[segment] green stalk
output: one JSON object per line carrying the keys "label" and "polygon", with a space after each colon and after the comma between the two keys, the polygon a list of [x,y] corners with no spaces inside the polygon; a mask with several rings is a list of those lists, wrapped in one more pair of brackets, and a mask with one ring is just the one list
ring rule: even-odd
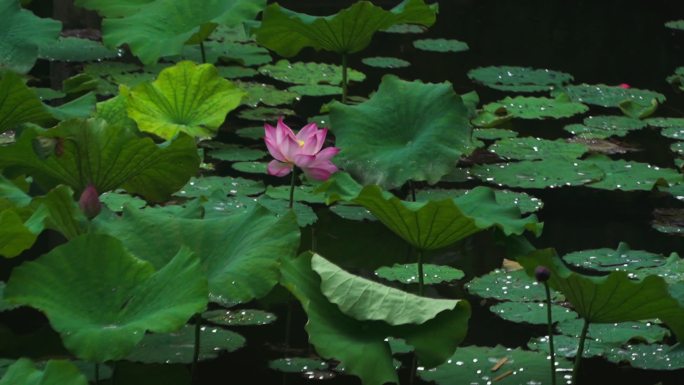
{"label": "green stalk", "polygon": [[547,282],[544,282],[545,292],[546,292],[547,312],[547,325],[548,331],[550,352],[551,362],[551,384],[556,385],[555,362],[555,355],[553,334],[552,327],[553,322],[552,317],[551,300],[551,296],[549,287]]}
{"label": "green stalk", "polygon": [[586,338],[588,331],[589,326],[589,322],[585,319],[583,327],[581,332],[578,349],[575,359],[572,376],[571,385],[577,385],[577,378],[582,358],[583,351]]}
{"label": "green stalk", "polygon": [[423,261],[423,251],[419,249],[418,248],[417,254],[418,276],[418,295],[423,296],[424,284]]}
{"label": "green stalk", "polygon": [[206,63],[206,55],[205,48],[203,42],[204,41],[200,41],[199,45],[200,47],[202,63]]}
{"label": "green stalk", "polygon": [[289,208],[292,209],[294,204],[294,195],[296,180],[296,169],[297,168],[293,167],[291,180],[291,184],[289,200]]}
{"label": "green stalk", "polygon": [[195,327],[194,342],[193,360],[191,368],[191,373],[192,383],[195,383],[197,379],[196,380],[197,365],[199,360],[200,348],[200,337],[202,320],[199,313],[194,316]]}
{"label": "green stalk", "polygon": [[342,100],[341,100],[343,104],[347,104],[348,84],[348,70],[347,55],[345,52],[342,56]]}

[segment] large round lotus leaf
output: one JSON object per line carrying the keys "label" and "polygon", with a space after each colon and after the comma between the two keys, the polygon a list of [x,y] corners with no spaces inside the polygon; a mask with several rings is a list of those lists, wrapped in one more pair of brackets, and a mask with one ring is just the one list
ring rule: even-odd
{"label": "large round lotus leaf", "polygon": [[[272,64],[268,64],[258,68],[261,74],[283,82],[295,84],[309,84],[324,83],[334,85],[340,85],[342,82],[342,67],[334,64],[309,62],[298,62],[292,63],[284,59]],[[348,81],[362,82],[366,76],[362,73],[353,69],[348,69]]]}
{"label": "large round lotus leaf", "polygon": [[519,92],[532,92],[547,91],[573,80],[573,76],[569,74],[562,72],[545,69],[537,69],[528,67],[508,66],[491,66],[487,67],[482,67],[471,70],[467,73],[469,78],[488,87],[504,91]]}
{"label": "large round lotus leaf", "polygon": [[[530,301],[546,301],[546,296],[544,286],[540,284],[535,280],[527,276],[524,271],[520,270],[508,272],[503,270],[495,270],[487,274],[476,278],[466,284],[466,287],[471,294],[484,298],[500,300],[529,302]],[[555,301],[562,298],[557,291],[552,290],[552,299]]]}
{"label": "large round lotus leaf", "polygon": [[478,165],[472,168],[472,172],[478,177],[488,182],[512,187],[529,188],[548,188],[583,185],[601,179],[604,175],[601,169],[592,163],[584,161],[549,158],[538,161],[523,161],[511,163],[484,165]]}
{"label": "large round lotus leaf", "polygon": [[82,62],[113,58],[117,57],[118,53],[116,50],[111,50],[105,47],[101,43],[92,40],[72,37],[61,37],[57,42],[50,44],[41,46],[39,50],[39,58],[50,60],[65,61],[69,62],[71,61]]}
{"label": "large round lotus leaf", "polygon": [[209,176],[207,177],[193,178],[174,195],[188,198],[201,197],[208,197],[212,195],[217,191],[224,196],[229,195],[254,195],[263,192],[265,188],[262,181],[247,179],[236,177],[229,177]]}
{"label": "large round lotus leaf", "polygon": [[461,197],[423,202],[411,202],[403,201],[375,185],[367,186],[361,189],[347,174],[338,174],[338,177],[325,187],[329,203],[339,200],[343,200],[364,206],[377,218],[391,230],[415,247],[422,250],[430,250],[445,247],[479,231],[495,226],[507,235],[518,234],[529,231],[539,235],[542,226],[534,215],[521,218],[519,209],[512,205],[504,205],[497,202],[493,191],[485,187],[477,187]]}
{"label": "large round lotus leaf", "polygon": [[589,187],[610,190],[621,190],[625,191],[644,190],[648,191],[653,189],[657,185],[672,185],[680,182],[684,179],[681,174],[677,170],[659,167],[644,163],[621,160],[614,160],[602,155],[596,155],[587,159],[586,161],[601,169],[605,176],[599,181],[586,185]]}
{"label": "large round lotus leaf", "polygon": [[391,75],[385,75],[378,90],[368,101],[352,107],[335,102],[331,107],[331,127],[336,137],[336,146],[341,150],[334,161],[360,179],[363,184],[379,184],[386,188],[399,187],[409,180],[436,183],[454,167],[459,158],[473,149],[470,126],[465,105],[459,96],[454,92],[450,83],[431,84],[418,81],[408,82]]}
{"label": "large round lotus leaf", "polygon": [[[414,284],[418,283],[418,266],[416,262],[409,264],[396,264],[390,267],[386,266],[380,268],[375,271],[375,275],[386,280],[399,282],[405,284]],[[428,285],[439,284],[445,282],[449,282],[461,279],[465,276],[464,272],[449,266],[429,264],[423,264],[423,269],[424,283]]]}
{"label": "large round lotus leaf", "polygon": [[305,254],[297,258],[283,258],[281,270],[281,284],[294,294],[301,304],[308,316],[308,322],[305,328],[309,336],[309,342],[313,345],[320,356],[326,359],[335,359],[343,365],[346,373],[359,376],[365,385],[381,385],[388,382],[398,383],[391,351],[387,342],[387,337],[396,337],[405,339],[408,344],[414,346],[419,362],[428,367],[433,367],[442,363],[450,356],[465,336],[471,309],[466,301],[458,301],[455,309],[442,312],[436,317],[420,325],[408,325],[392,326],[384,322],[372,321],[360,321],[344,314],[321,293],[321,278],[311,268],[312,255]]}
{"label": "large round lotus leaf", "polygon": [[148,203],[144,200],[139,198],[123,192],[107,192],[100,195],[99,200],[112,211],[117,212],[121,212],[126,205],[130,205],[132,207],[137,209],[145,207]]}
{"label": "large round lotus leaf", "polygon": [[526,160],[547,159],[545,158],[558,157],[572,159],[579,158],[589,150],[585,145],[578,143],[570,143],[562,139],[552,140],[530,137],[525,137],[521,138],[509,138],[498,141],[487,149],[505,159]]}
{"label": "large round lotus leaf", "polygon": [[424,33],[428,28],[418,25],[412,24],[396,24],[388,28],[382,30],[381,32],[391,33],[404,34],[417,34]]}
{"label": "large round lotus leaf", "polygon": [[684,30],[684,19],[680,20],[675,20],[666,22],[665,25],[668,28],[680,30]]}
{"label": "large round lotus leaf", "polygon": [[626,136],[631,130],[614,126],[589,126],[582,124],[571,124],[564,127],[563,129],[579,138],[590,139],[605,139],[613,136],[622,137]]}
{"label": "large round lotus leaf", "polygon": [[[305,185],[295,186],[294,199],[296,201],[318,204],[316,203],[325,203],[325,197],[322,193],[316,192],[314,186]],[[276,186],[278,187],[270,186],[267,187],[265,195],[272,198],[277,199],[289,200],[289,198],[291,187],[288,185]]]}
{"label": "large round lotus leaf", "polygon": [[567,268],[560,258],[550,249],[536,251],[516,259],[523,265],[528,274],[533,275],[537,266],[545,266],[552,272],[548,282],[550,286],[560,291],[573,306],[575,311],[590,323],[610,323],[658,318],[666,323],[680,340],[684,335],[684,305],[672,296],[666,282],[662,277],[651,275],[641,280],[634,280],[624,271],[612,272],[605,276],[590,276],[577,273]]}
{"label": "large round lotus leaf", "polygon": [[368,57],[361,60],[367,66],[378,68],[388,68],[388,69],[409,67],[411,63],[405,60],[393,57]]}
{"label": "large round lotus leaf", "polygon": [[[176,332],[163,334],[147,334],[129,355],[125,359],[129,361],[148,363],[158,363],[169,364],[182,363],[187,364],[193,362],[195,343],[195,325],[186,325]],[[213,326],[200,326],[199,361],[207,360],[215,358],[223,351],[232,352],[244,346],[246,341],[244,337],[232,331]]]}
{"label": "large round lotus leaf", "polygon": [[247,78],[255,76],[258,74],[258,71],[252,68],[245,67],[239,66],[218,66],[217,70],[220,76],[230,79]]}
{"label": "large round lotus leaf", "polygon": [[258,203],[277,215],[285,215],[291,211],[294,211],[297,224],[301,227],[305,227],[314,224],[318,219],[317,215],[309,205],[299,202],[295,202],[293,209],[290,209],[289,204],[289,199],[272,199],[266,196],[262,196],[258,198]]}
{"label": "large round lotus leaf", "polygon": [[286,373],[302,373],[312,371],[323,371],[329,368],[326,362],[319,359],[300,357],[290,357],[288,358],[284,358],[273,360],[268,363],[269,368],[275,370]]}
{"label": "large round lotus leaf", "polygon": [[255,31],[257,42],[261,45],[272,50],[285,57],[292,57],[305,47],[345,54],[357,52],[367,47],[376,32],[401,23],[419,24],[426,26],[432,25],[436,19],[437,5],[426,5],[423,0],[405,0],[388,11],[367,1],[359,1],[335,14],[328,16],[313,16],[292,11],[281,7],[277,4],[272,4],[264,9],[261,26]]}
{"label": "large round lotus leaf", "polygon": [[653,91],[634,88],[623,88],[619,86],[610,86],[603,84],[590,85],[588,84],[581,84],[579,85],[569,85],[560,90],[564,93],[572,100],[578,102],[606,107],[619,107],[622,102],[629,100],[639,104],[645,105],[650,104],[651,100],[654,99],[661,104],[666,100],[664,95]]}
{"label": "large round lotus leaf", "polygon": [[[2,148],[0,152],[0,168],[18,170],[31,176],[46,189],[59,183],[69,185],[79,194],[88,184],[93,184],[98,192],[110,191],[120,187],[130,193],[139,194],[150,201],[163,201],[185,184],[189,177],[197,172],[199,161],[194,139],[186,135],[181,135],[172,141],[157,145],[149,138],[143,136],[132,129],[109,125],[103,120],[88,119],[90,120],[70,120],[48,130],[42,130],[34,127],[25,130],[16,144]],[[43,143],[47,146],[39,149],[35,143]],[[55,153],[57,148],[61,152],[59,155]]]}
{"label": "large round lotus leaf", "polygon": [[417,40],[413,42],[413,46],[418,49],[426,51],[443,52],[458,52],[467,51],[469,48],[468,44],[464,42],[452,39],[445,39],[441,38],[439,39],[423,39]]}
{"label": "large round lotus leaf", "polygon": [[[623,344],[632,341],[642,341],[648,343],[653,343],[661,341],[670,334],[668,329],[652,322],[621,322],[610,324],[590,324],[587,336],[592,339],[606,343],[615,344]],[[557,330],[561,333],[569,336],[580,337],[584,321],[580,319],[574,319],[561,322],[557,326]]]}
{"label": "large round lotus leaf", "polygon": [[459,300],[435,299],[419,296],[360,277],[347,272],[318,255],[313,255],[311,262],[312,269],[321,277],[321,292],[332,303],[336,304],[342,313],[361,321],[368,320],[383,321],[391,325],[422,324],[434,318],[442,312],[453,311],[457,308]]}
{"label": "large round lotus leaf", "polygon": [[284,108],[262,107],[258,107],[252,109],[242,110],[238,116],[242,119],[254,121],[275,121],[284,116],[288,116],[295,115],[295,111],[288,109]]}
{"label": "large round lotus leaf", "polygon": [[120,240],[104,235],[87,234],[76,238],[34,261],[26,263],[14,269],[5,291],[5,298],[12,303],[30,306],[45,312],[54,330],[59,332],[66,347],[77,356],[90,361],[101,362],[124,358],[142,339],[146,330],[163,333],[178,330],[193,314],[203,310],[207,303],[207,281],[198,258],[187,249],[176,250],[164,266],[155,272],[152,265],[129,254]]}
{"label": "large round lotus leaf", "polygon": [[88,380],[73,363],[63,360],[52,360],[48,361],[43,370],[38,369],[31,360],[25,358],[21,358],[7,368],[6,372],[0,381],[0,385],[88,385]]}
{"label": "large round lotus leaf", "polygon": [[183,246],[189,247],[200,259],[209,279],[209,293],[213,301],[241,303],[261,297],[268,293],[277,282],[278,276],[278,259],[295,253],[299,243],[299,230],[292,215],[283,215],[280,219],[263,207],[257,205],[251,209],[238,213],[201,219],[191,219],[165,215],[146,210],[140,211],[126,208],[122,217],[112,217],[96,221],[99,231],[111,234],[122,240],[126,248],[139,257],[149,261],[155,266],[164,266],[171,257]]}
{"label": "large round lotus leaf", "polygon": [[[547,306],[545,302],[512,302],[506,301],[491,306],[489,310],[498,316],[506,320],[517,323],[526,323],[538,325],[546,325],[548,321],[547,314]],[[571,319],[575,319],[579,316],[573,311],[560,305],[552,304],[552,318],[553,322],[558,322]]]}
{"label": "large round lotus leaf", "polygon": [[678,127],[673,127],[663,128],[661,131],[661,135],[662,135],[669,138],[681,140],[684,140],[684,122],[683,125]]}
{"label": "large round lotus leaf", "polygon": [[294,101],[299,99],[299,95],[293,92],[285,90],[280,90],[273,86],[261,83],[257,83],[236,81],[235,85],[247,93],[241,103],[248,106],[256,107],[260,104],[271,106],[285,105],[292,104]]}
{"label": "large round lotus leaf", "polygon": [[599,249],[579,251],[570,253],[563,256],[563,260],[568,263],[586,269],[606,272],[615,271],[632,271],[643,268],[663,266],[666,262],[666,258],[661,255],[640,250],[631,250],[627,243],[621,242],[616,249],[603,248]]}
{"label": "large round lotus leaf", "polygon": [[580,103],[570,101],[567,96],[561,94],[555,98],[537,97],[526,97],[522,96],[512,97],[507,97],[500,101],[487,104],[483,108],[484,112],[500,116],[501,114],[510,116],[515,118],[530,119],[542,119],[551,118],[555,119],[566,118],[588,111],[588,107]]}
{"label": "large round lotus leaf", "polygon": [[262,325],[273,323],[278,318],[274,314],[262,310],[252,309],[235,309],[231,310],[216,310],[208,311],[202,314],[202,317],[211,323],[228,326],[239,326]]}
{"label": "large round lotus leaf", "polygon": [[22,78],[13,72],[6,71],[0,80],[0,133],[14,129],[25,123],[33,123],[40,124],[52,120],[52,116],[33,90],[27,86]]}
{"label": "large round lotus leaf", "polygon": [[603,116],[590,116],[584,119],[583,124],[588,127],[598,130],[607,131],[620,131],[624,130],[629,131],[642,129],[647,125],[644,121],[624,116],[613,116],[605,115]]}
{"label": "large round lotus leaf", "polygon": [[189,41],[196,43],[205,39],[218,24],[235,25],[247,20],[253,19],[256,14],[261,11],[265,4],[266,0],[204,0],[201,7],[189,0],[180,0],[176,1],[157,1],[149,2],[127,9],[122,18],[105,18],[102,23],[103,41],[108,47],[115,47],[127,44],[133,53],[145,64],[155,63],[160,57],[180,54],[185,44]]}
{"label": "large round lotus leaf", "polygon": [[244,173],[257,174],[267,174],[267,168],[268,162],[246,161],[248,162],[237,162],[233,163],[231,167],[236,170]]}
{"label": "large round lotus leaf", "polygon": [[[496,201],[500,204],[506,206],[517,206],[522,214],[531,213],[540,210],[543,206],[543,202],[538,198],[523,192],[517,192],[506,190],[494,190]],[[448,198],[453,198],[461,196],[471,190],[455,189],[428,189],[424,190],[420,190],[416,192],[416,201],[436,200]]]}
{"label": "large round lotus leaf", "polygon": [[[468,346],[459,348],[453,356],[444,364],[439,366],[433,370],[420,370],[418,373],[421,378],[427,381],[432,381],[439,385],[488,385],[492,384],[511,385],[551,385],[550,370],[550,364],[546,354],[507,348],[501,346],[491,347]],[[557,379],[559,384],[570,379],[570,364],[565,360],[559,359],[557,363]]]}
{"label": "large round lotus leaf", "polygon": [[313,97],[336,95],[342,94],[343,92],[342,88],[338,86],[329,85],[325,84],[308,84],[304,85],[297,85],[289,87],[287,90],[304,96],[315,96]]}
{"label": "large round lotus leaf", "polygon": [[[252,161],[260,159],[266,156],[266,152],[260,149],[251,148],[231,143],[221,143],[212,147],[212,150],[207,152],[207,155],[212,158],[224,161],[229,161],[233,162],[238,161]],[[262,132],[263,128],[261,128]]]}
{"label": "large round lotus leaf", "polygon": [[0,4],[0,15],[2,15],[2,24],[0,24],[0,68],[5,68],[22,73],[28,72],[34,66],[40,47],[56,44],[61,27],[61,22],[48,18],[39,18],[29,11],[22,8],[18,0],[3,0]]}
{"label": "large round lotus leaf", "polygon": [[632,344],[624,346],[610,349],[606,357],[608,361],[620,364],[627,363],[631,366],[639,369],[664,371],[684,369],[684,350],[679,345],[673,346],[657,344]]}
{"label": "large round lotus leaf", "polygon": [[213,136],[224,121],[227,113],[238,106],[245,93],[229,81],[219,76],[214,66],[209,64],[199,65],[189,62],[181,62],[162,71],[154,82],[141,84],[131,89],[121,88],[126,100],[128,116],[136,122],[141,131],[150,132],[165,139],[171,139],[181,131],[195,137],[205,138]]}
{"label": "large round lotus leaf", "polygon": [[512,130],[495,128],[477,128],[472,131],[473,138],[484,140],[492,140],[510,138],[517,137],[518,133]]}
{"label": "large round lotus leaf", "polygon": [[[574,358],[577,354],[579,343],[579,338],[565,335],[554,335],[554,349],[557,358],[561,357],[569,359]],[[586,339],[582,356],[583,358],[600,357],[605,356],[610,349],[616,346],[592,339]],[[544,337],[534,338],[527,344],[530,349],[548,354],[550,350],[548,338],[545,335]]]}

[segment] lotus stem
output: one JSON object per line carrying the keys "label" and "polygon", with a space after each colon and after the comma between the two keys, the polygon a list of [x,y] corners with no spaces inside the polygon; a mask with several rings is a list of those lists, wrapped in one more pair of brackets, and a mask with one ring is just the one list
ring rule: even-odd
{"label": "lotus stem", "polygon": [[200,339],[201,331],[202,319],[199,313],[197,313],[194,318],[195,327],[193,359],[191,369],[191,373],[192,383],[196,383],[196,379],[197,365],[199,360],[200,348],[200,343],[201,343]]}
{"label": "lotus stem", "polygon": [[418,295],[423,296],[424,284],[423,261],[423,251],[419,249],[418,248],[417,254],[418,276]]}
{"label": "lotus stem", "polygon": [[99,363],[95,363],[94,366],[94,375],[95,385],[98,385],[99,383],[99,370],[100,368]]}
{"label": "lotus stem", "polygon": [[414,202],[416,201],[416,193],[415,186],[412,181],[408,180],[408,185],[410,192],[413,203]]}
{"label": "lotus stem", "polygon": [[551,295],[548,283],[545,280],[544,285],[546,294],[547,310],[547,326],[549,342],[550,353],[551,363],[551,384],[556,385],[555,362],[555,355],[553,333],[552,327],[553,321],[552,317],[551,300]]}
{"label": "lotus stem", "polygon": [[589,325],[589,321],[585,319],[583,327],[580,336],[578,350],[575,359],[572,376],[571,385],[577,385],[577,378],[582,358],[583,351],[586,338],[588,331]]}
{"label": "lotus stem", "polygon": [[202,40],[199,44],[200,48],[202,63],[205,64],[206,62],[206,54],[204,45]]}
{"label": "lotus stem", "polygon": [[342,56],[342,103],[345,104],[347,103],[348,85],[348,68],[347,55],[345,52]]}
{"label": "lotus stem", "polygon": [[290,193],[289,198],[289,208],[292,209],[294,204],[294,196],[296,180],[296,169],[297,168],[293,167],[291,179]]}

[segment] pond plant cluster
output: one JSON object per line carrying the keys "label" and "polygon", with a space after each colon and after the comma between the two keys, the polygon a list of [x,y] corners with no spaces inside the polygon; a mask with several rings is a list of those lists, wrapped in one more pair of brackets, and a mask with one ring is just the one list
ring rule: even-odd
{"label": "pond plant cluster", "polygon": [[[350,93],[367,75],[349,66],[350,55],[361,55],[376,34],[421,34],[438,20],[439,4],[404,0],[387,9],[362,0],[328,16],[312,16],[261,0],[183,0],[75,0],[75,5],[101,16],[101,34],[64,30],[60,21],[36,16],[18,0],[0,0],[0,254],[5,259],[0,292],[0,384],[185,384],[202,379],[202,362],[218,358],[239,361],[248,328],[280,328],[285,341],[271,341],[278,357],[261,368],[320,379],[338,376],[367,385],[391,383],[482,384],[592,384],[582,376],[582,364],[589,357],[654,372],[684,369],[684,351],[677,342],[684,337],[684,263],[674,249],[669,256],[632,248],[623,242],[618,247],[576,251],[559,257],[553,249],[535,249],[534,241],[544,229],[536,214],[544,205],[534,191],[576,189],[667,194],[673,202],[684,198],[684,118],[657,115],[666,95],[627,84],[584,84],[565,73],[548,69],[498,65],[473,68],[467,75],[474,83],[509,95],[484,104],[476,92],[457,94],[451,84],[404,80],[388,72],[412,64],[397,57],[365,57],[362,64],[388,71],[370,96]],[[506,322],[533,325],[543,332],[521,347],[477,346],[467,336],[480,332],[472,311],[483,307]],[[616,139],[640,130],[657,130],[671,141],[673,167],[666,168],[620,158],[629,150]],[[511,122],[556,119],[569,121],[556,140],[518,135]],[[478,277],[464,268],[488,257],[463,252],[474,237],[485,237],[500,253]],[[414,39],[413,47],[446,55],[469,50],[468,43],[452,39]],[[653,227],[675,238],[684,235],[683,210],[664,208]],[[46,61],[65,64],[70,72],[59,89],[47,87],[37,64]],[[295,61],[304,48],[337,56],[337,63]],[[321,104],[317,116],[300,116],[292,109],[303,99]],[[684,91],[682,66],[666,81]],[[296,340],[298,313],[305,321],[306,342]],[[668,22],[663,28],[684,30],[684,20]]]}

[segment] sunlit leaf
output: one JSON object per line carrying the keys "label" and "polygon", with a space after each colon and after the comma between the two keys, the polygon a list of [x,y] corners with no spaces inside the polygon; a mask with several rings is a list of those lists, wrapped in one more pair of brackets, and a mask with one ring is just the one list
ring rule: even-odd
{"label": "sunlit leaf", "polygon": [[487,104],[483,108],[484,111],[495,115],[509,115],[514,118],[531,119],[543,119],[550,118],[554,119],[567,118],[588,111],[588,107],[580,103],[571,101],[565,96],[561,94],[555,98],[537,97],[526,97],[522,96],[512,97],[507,97],[500,101]]}
{"label": "sunlit leaf", "polygon": [[514,187],[529,188],[540,188],[582,185],[600,180],[604,175],[603,171],[597,166],[590,162],[578,160],[570,160],[555,158],[549,158],[538,161],[524,161],[500,164],[480,165],[473,167],[473,174],[488,182]]}

